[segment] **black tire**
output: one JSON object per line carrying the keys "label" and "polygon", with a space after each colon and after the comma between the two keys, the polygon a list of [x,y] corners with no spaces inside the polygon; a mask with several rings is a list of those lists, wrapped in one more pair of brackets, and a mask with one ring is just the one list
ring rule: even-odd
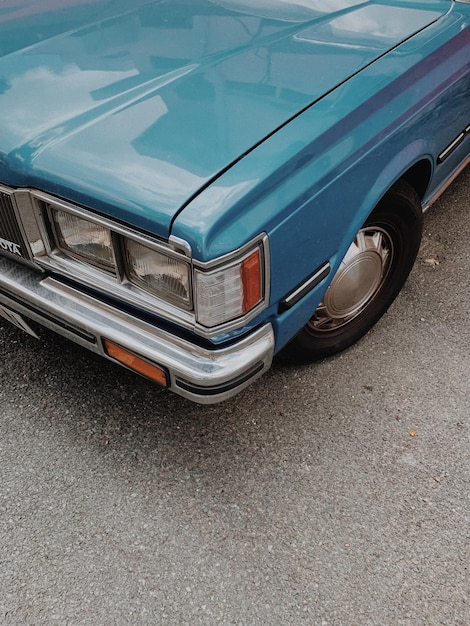
{"label": "black tire", "polygon": [[344,350],[361,338],[380,318],[387,310],[400,291],[412,268],[421,243],[423,216],[419,199],[413,188],[400,180],[383,198],[358,232],[323,299],[311,319],[292,342],[289,351],[298,359],[314,360],[333,355]]}

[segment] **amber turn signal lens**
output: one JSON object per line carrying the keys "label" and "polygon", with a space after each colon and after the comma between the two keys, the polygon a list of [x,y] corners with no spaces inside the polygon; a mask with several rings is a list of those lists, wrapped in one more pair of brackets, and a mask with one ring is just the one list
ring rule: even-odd
{"label": "amber turn signal lens", "polygon": [[163,386],[168,386],[168,380],[166,371],[158,366],[152,364],[138,356],[116,344],[104,338],[103,342],[106,353],[112,358],[116,360],[130,369],[146,377]]}

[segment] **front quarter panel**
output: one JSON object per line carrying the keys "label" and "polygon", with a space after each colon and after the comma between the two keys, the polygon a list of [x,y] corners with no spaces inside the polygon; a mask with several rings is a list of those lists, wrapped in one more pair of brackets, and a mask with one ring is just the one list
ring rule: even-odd
{"label": "front quarter panel", "polygon": [[[178,216],[173,225],[173,233],[189,241],[197,258],[206,261],[234,249],[262,232],[268,232],[271,252],[271,301],[267,313],[276,331],[276,347],[278,351],[306,323],[322,297],[353,237],[385,192],[418,161],[427,161],[431,175],[426,193],[429,197],[447,180],[469,153],[469,137],[465,140],[450,160],[438,166],[437,157],[459,132],[470,123],[470,21],[466,5],[461,12],[454,11],[364,70],[308,109],[239,162],[202,193]],[[290,311],[279,314],[278,302],[327,261],[332,269],[330,276]]]}

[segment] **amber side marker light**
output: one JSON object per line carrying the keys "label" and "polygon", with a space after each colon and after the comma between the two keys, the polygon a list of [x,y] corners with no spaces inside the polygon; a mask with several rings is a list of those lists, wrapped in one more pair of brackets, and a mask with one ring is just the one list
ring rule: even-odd
{"label": "amber side marker light", "polygon": [[163,386],[168,387],[168,379],[166,371],[160,367],[150,363],[142,358],[114,343],[107,339],[103,339],[104,348],[108,356],[116,360],[130,369],[146,377]]}
{"label": "amber side marker light", "polygon": [[244,260],[241,265],[241,271],[243,287],[243,312],[245,313],[255,306],[261,300],[262,296],[261,271],[261,263],[259,250],[257,250]]}

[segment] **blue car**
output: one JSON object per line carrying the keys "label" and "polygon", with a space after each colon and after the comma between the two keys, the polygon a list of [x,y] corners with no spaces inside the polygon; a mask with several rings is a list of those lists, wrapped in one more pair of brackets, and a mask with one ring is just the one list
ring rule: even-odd
{"label": "blue car", "polygon": [[0,315],[34,336],[40,324],[194,401],[210,404],[233,396],[269,369],[274,355],[286,346],[300,359],[319,359],[343,350],[363,336],[386,311],[407,279],[420,245],[423,213],[470,161],[470,0],[43,0],[3,0],[0,9]]}

